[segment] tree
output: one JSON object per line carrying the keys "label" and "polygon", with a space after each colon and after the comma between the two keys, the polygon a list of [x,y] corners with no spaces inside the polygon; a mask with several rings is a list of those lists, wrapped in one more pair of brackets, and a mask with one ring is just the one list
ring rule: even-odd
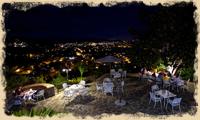
{"label": "tree", "polygon": [[[193,17],[196,9],[192,2],[188,3],[182,2],[176,4],[172,6],[163,6],[159,5],[153,8],[149,7],[148,9],[142,11],[140,17],[141,21],[145,21],[145,24],[147,24],[147,28],[146,32],[142,33],[142,34],[134,28],[130,28],[129,32],[138,37],[139,40],[137,44],[138,49],[140,49],[140,53],[136,53],[139,59],[140,59],[145,63],[143,64],[151,66],[160,58],[163,60],[165,65],[174,65],[174,74],[179,69],[185,67],[194,66],[195,52],[197,45],[196,39],[197,37],[197,26]],[[154,59],[154,55],[157,56]],[[153,53],[153,56],[150,54]]]}

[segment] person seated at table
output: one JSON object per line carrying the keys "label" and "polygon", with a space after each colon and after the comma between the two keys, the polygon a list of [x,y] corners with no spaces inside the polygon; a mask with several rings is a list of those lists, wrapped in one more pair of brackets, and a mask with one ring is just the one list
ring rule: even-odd
{"label": "person seated at table", "polygon": [[177,84],[183,82],[183,79],[182,81],[179,74],[176,74],[174,80]]}
{"label": "person seated at table", "polygon": [[13,92],[13,95],[16,96],[22,96],[20,95],[24,92],[21,86],[17,87]]}
{"label": "person seated at table", "polygon": [[156,80],[156,73],[155,71],[152,75],[153,80]]}
{"label": "person seated at table", "polygon": [[163,79],[164,80],[170,80],[170,77],[166,74],[164,74]]}
{"label": "person seated at table", "polygon": [[161,71],[158,75],[158,77],[161,81],[163,78],[163,73]]}

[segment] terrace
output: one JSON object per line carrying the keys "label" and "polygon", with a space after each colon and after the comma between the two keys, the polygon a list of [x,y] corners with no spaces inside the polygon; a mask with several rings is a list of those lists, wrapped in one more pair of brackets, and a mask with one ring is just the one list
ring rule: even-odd
{"label": "terrace", "polygon": [[105,115],[120,114],[129,114],[138,116],[167,115],[181,115],[187,113],[191,114],[195,114],[196,110],[194,97],[194,83],[190,82],[188,85],[190,88],[184,91],[169,90],[178,96],[182,98],[181,105],[181,112],[176,108],[174,113],[169,105],[167,109],[161,107],[159,103],[154,109],[153,103],[149,104],[149,100],[150,98],[149,93],[151,90],[151,86],[156,84],[150,80],[143,81],[139,79],[139,74],[135,73],[128,73],[126,78],[124,78],[124,93],[122,97],[126,102],[126,105],[122,106],[118,106],[114,103],[118,98],[118,94],[114,88],[113,91],[113,96],[110,94],[105,94],[101,91],[97,91],[96,87],[96,83],[103,83],[104,78],[109,78],[110,76],[109,74],[105,74],[96,79],[92,82],[86,85],[88,89],[88,94],[83,97],[79,96],[74,97],[69,101],[65,102],[64,90],[57,91],[55,96],[40,100],[36,102],[33,102],[26,104],[25,109],[30,109],[32,108],[36,110],[40,110],[45,108],[49,108],[59,113],[71,113],[75,116],[82,117],[91,116],[97,118],[99,118]]}

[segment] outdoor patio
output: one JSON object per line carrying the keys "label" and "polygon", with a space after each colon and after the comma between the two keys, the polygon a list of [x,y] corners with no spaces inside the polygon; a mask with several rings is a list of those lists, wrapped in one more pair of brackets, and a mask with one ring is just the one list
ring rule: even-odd
{"label": "outdoor patio", "polygon": [[[144,116],[153,115],[169,115],[173,114],[170,106],[166,109],[161,109],[159,105],[159,104],[154,108],[153,109],[153,104],[149,104],[149,92],[151,87],[151,83],[143,82],[138,79],[138,75],[136,74],[129,74],[127,78],[125,79],[124,92],[123,98],[126,102],[126,105],[121,107],[115,105],[115,100],[117,100],[116,94],[114,91],[114,95],[106,95],[101,92],[97,91],[96,90],[96,82],[92,82],[89,86],[89,95],[83,98],[77,97],[70,102],[66,103],[64,101],[64,92],[62,91],[58,93],[53,97],[37,102],[35,108],[40,109],[44,107],[51,108],[56,111],[58,112],[67,113],[71,113],[75,115],[73,116],[84,117],[89,116],[96,117],[100,117],[106,113],[107,115],[116,114],[123,114],[140,115]],[[193,108],[191,104],[192,103],[194,102],[194,96],[188,91],[184,92],[175,93],[178,97],[182,97],[181,108],[181,112],[179,112],[177,108],[174,115],[180,115],[185,113],[194,114],[197,108]],[[103,82],[104,77],[109,77],[108,74],[104,74],[104,75],[98,78],[98,82]]]}

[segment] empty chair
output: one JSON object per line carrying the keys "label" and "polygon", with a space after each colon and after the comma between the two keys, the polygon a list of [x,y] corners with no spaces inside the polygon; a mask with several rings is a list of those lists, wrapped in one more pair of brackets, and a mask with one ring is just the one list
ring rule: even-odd
{"label": "empty chair", "polygon": [[80,97],[84,99],[89,93],[89,88],[87,87],[80,89],[79,92]]}
{"label": "empty chair", "polygon": [[170,80],[163,80],[163,88],[168,88],[169,90],[171,85],[170,84]]}
{"label": "empty chair", "polygon": [[158,85],[155,85],[151,86],[151,91],[154,92],[158,90],[159,90],[159,89]]}
{"label": "empty chair", "polygon": [[114,88],[113,83],[103,83],[103,93],[105,94],[110,93],[113,97],[113,86]]}
{"label": "empty chair", "polygon": [[83,80],[82,79],[79,83],[79,85],[81,85],[85,87],[86,82]]}
{"label": "empty chair", "polygon": [[103,82],[111,82],[111,79],[109,78],[104,78]]}
{"label": "empty chair", "polygon": [[149,104],[150,104],[152,100],[154,103],[154,109],[156,105],[156,103],[160,102],[161,107],[162,109],[162,100],[161,102],[162,98],[158,96],[157,96],[152,92],[148,92],[150,93],[150,97]]}
{"label": "empty chair", "polygon": [[118,72],[121,73],[124,71],[122,69],[118,69]]}
{"label": "empty chair", "polygon": [[186,89],[186,92],[189,88],[189,84],[190,80],[189,78],[184,85],[179,88],[184,92]]}
{"label": "empty chair", "polygon": [[63,89],[67,88],[68,86],[68,84],[67,83],[63,83],[62,85]]}
{"label": "empty chair", "polygon": [[36,94],[34,94],[35,99],[36,97],[37,102],[39,98],[41,98],[45,99],[44,95],[45,91],[43,90],[39,90]]}
{"label": "empty chair", "polygon": [[178,107],[177,106],[179,107],[179,111],[181,112],[181,108],[180,105],[182,98],[175,98],[172,100],[168,99],[166,107],[166,110],[169,103],[170,104],[172,108],[172,112],[174,113],[174,107]]}
{"label": "empty chair", "polygon": [[156,83],[157,85],[161,85],[162,83],[162,79],[158,77],[156,77],[155,81],[156,79]]}
{"label": "empty chair", "polygon": [[96,83],[96,90],[99,91],[103,91],[103,84]]}
{"label": "empty chair", "polygon": [[64,101],[65,103],[70,101],[74,95],[74,91],[70,90],[65,90],[64,93],[64,98],[65,100]]}
{"label": "empty chair", "polygon": [[116,71],[114,70],[116,69],[111,69],[110,72],[110,77],[112,77]]}
{"label": "empty chair", "polygon": [[188,80],[186,83],[186,84],[184,82],[185,81],[181,80],[176,83],[177,91],[178,93],[180,89],[181,90],[184,92],[185,90],[186,87],[187,89],[187,85],[186,85],[188,83],[190,82]]}

